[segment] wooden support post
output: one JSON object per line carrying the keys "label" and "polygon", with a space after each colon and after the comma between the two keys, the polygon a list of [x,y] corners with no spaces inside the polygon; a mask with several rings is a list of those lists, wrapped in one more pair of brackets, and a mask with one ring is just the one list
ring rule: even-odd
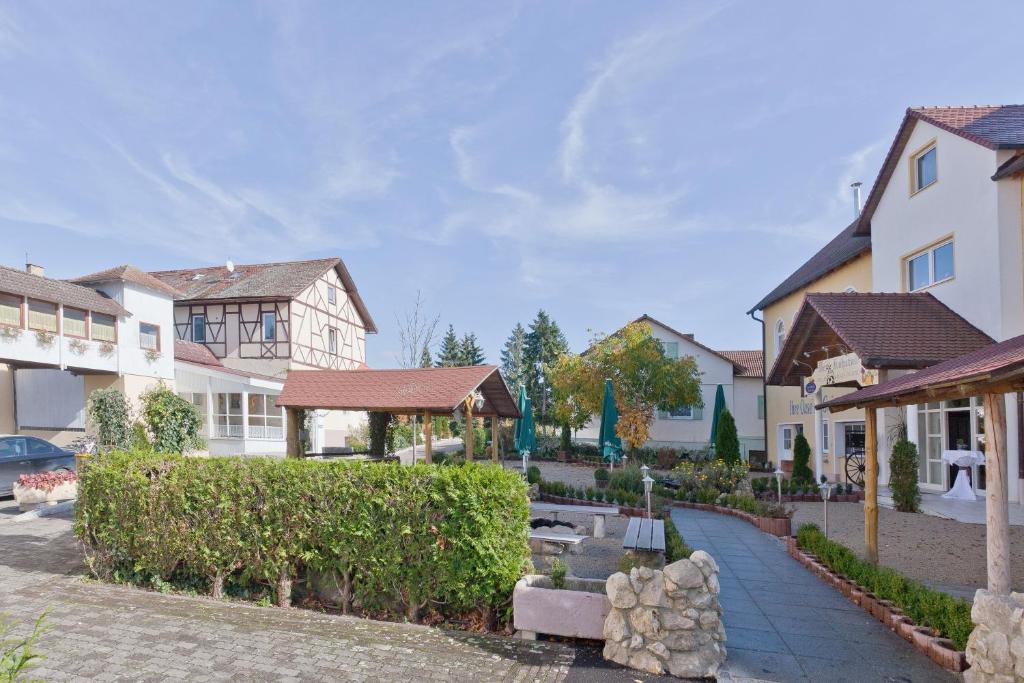
{"label": "wooden support post", "polygon": [[423,429],[425,453],[425,464],[432,464],[432,415],[430,411],[425,411]]}
{"label": "wooden support post", "polygon": [[466,462],[471,462],[474,456],[473,447],[473,432],[474,428],[473,411],[473,401],[472,396],[464,402],[464,441]]}
{"label": "wooden support post", "polygon": [[286,428],[287,432],[286,443],[286,453],[288,458],[297,458],[301,457],[299,431],[300,433],[300,418],[302,411],[299,409],[290,407],[286,409],[286,419],[287,423]]}
{"label": "wooden support post", "polygon": [[496,415],[491,417],[492,447],[492,458],[495,463],[500,463],[499,444],[499,419]]}
{"label": "wooden support post", "polygon": [[878,505],[877,498],[878,478],[877,433],[877,410],[870,407],[865,410],[865,461],[864,522],[864,534],[867,560],[871,563],[877,565],[879,561],[878,550]]}
{"label": "wooden support post", "polygon": [[998,394],[984,394],[986,451],[986,529],[987,583],[989,592],[1008,596],[1011,588],[1009,523],[1008,518],[1008,497],[1005,402],[1003,396]]}

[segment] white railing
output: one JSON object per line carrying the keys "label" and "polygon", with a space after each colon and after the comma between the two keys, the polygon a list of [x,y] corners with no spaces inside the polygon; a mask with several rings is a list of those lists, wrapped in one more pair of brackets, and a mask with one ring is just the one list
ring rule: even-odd
{"label": "white railing", "polygon": [[228,425],[216,424],[214,431],[215,438],[244,438],[243,425]]}
{"label": "white railing", "polygon": [[284,432],[283,427],[279,426],[248,425],[248,434],[249,438],[258,439],[264,439],[279,440],[284,438]]}

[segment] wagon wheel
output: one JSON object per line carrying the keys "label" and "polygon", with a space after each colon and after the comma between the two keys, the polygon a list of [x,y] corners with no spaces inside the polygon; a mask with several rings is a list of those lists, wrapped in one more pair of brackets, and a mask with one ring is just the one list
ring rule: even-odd
{"label": "wagon wheel", "polygon": [[846,478],[852,483],[860,487],[864,487],[865,477],[865,460],[863,452],[859,451],[855,451],[847,454],[846,459]]}

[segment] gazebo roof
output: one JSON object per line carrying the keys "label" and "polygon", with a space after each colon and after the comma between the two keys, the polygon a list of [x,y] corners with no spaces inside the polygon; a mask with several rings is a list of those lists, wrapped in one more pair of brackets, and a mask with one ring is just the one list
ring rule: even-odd
{"label": "gazebo roof", "polygon": [[276,401],[277,407],[383,412],[410,414],[428,411],[438,414],[451,414],[477,389],[483,394],[485,401],[482,410],[474,410],[475,416],[521,417],[516,404],[496,365],[443,368],[329,370],[294,370],[289,373],[282,392]]}

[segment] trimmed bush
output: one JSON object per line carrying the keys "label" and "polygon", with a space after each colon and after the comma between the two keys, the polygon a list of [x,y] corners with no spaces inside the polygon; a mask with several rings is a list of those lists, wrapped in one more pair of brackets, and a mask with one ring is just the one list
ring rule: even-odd
{"label": "trimmed bush", "polygon": [[609,480],[610,474],[608,470],[604,468],[597,468],[594,472],[594,478],[596,482],[604,481],[606,482]]}
{"label": "trimmed bush", "polygon": [[801,433],[796,435],[793,446],[793,459],[792,478],[795,483],[805,484],[814,481],[814,475],[809,465],[811,450],[808,441],[804,435]]}
{"label": "trimmed bush", "polygon": [[663,516],[665,529],[666,555],[665,560],[666,564],[670,564],[684,558],[689,558],[693,551],[687,546],[671,518],[672,517],[667,511]]}
{"label": "trimmed bush", "polygon": [[86,548],[89,567],[100,578],[151,584],[188,577],[192,584],[219,596],[227,582],[245,594],[265,583],[276,587],[278,604],[289,604],[292,579],[305,577],[307,572],[336,573],[345,595],[343,606],[347,612],[355,599],[366,612],[417,619],[422,609],[433,608],[445,614],[463,614],[474,609],[493,610],[507,601],[530,556],[527,543],[529,510],[524,481],[516,472],[488,465],[398,467],[392,464],[232,458],[203,458],[115,453],[90,461],[79,482],[75,529]]}
{"label": "trimmed bush", "polygon": [[541,480],[541,472],[538,466],[531,465],[527,469],[527,482],[530,484],[539,483]]}
{"label": "trimmed bush", "polygon": [[875,594],[878,598],[892,601],[917,624],[930,627],[954,642],[959,650],[963,650],[974,626],[971,617],[971,603],[938,591],[927,588],[889,568],[875,566],[860,558],[848,548],[827,538],[815,524],[803,524],[797,532],[797,544],[805,550],[814,554],[830,568]]}
{"label": "trimmed bush", "polygon": [[920,491],[918,485],[918,457],[916,445],[905,439],[899,439],[893,446],[892,453],[890,457],[890,477],[889,484],[896,509],[902,512],[918,512],[921,499]]}

